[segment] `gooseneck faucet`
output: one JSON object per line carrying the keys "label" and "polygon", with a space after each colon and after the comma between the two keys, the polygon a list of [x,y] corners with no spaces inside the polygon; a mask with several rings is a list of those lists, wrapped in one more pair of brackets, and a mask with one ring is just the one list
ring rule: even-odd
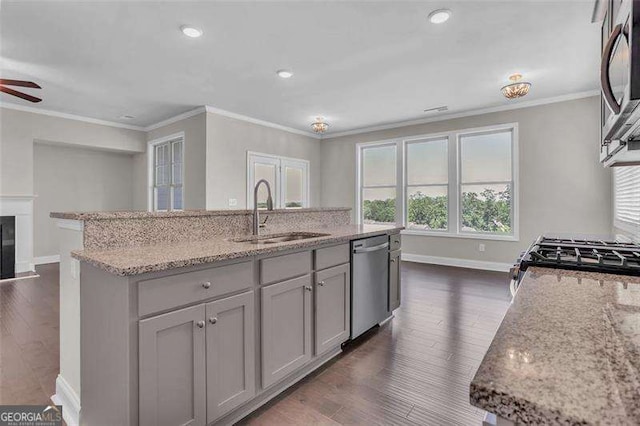
{"label": "gooseneck faucet", "polygon": [[258,205],[258,189],[261,184],[265,184],[266,186],[268,196],[267,197],[267,210],[272,211],[273,209],[273,203],[270,185],[266,179],[260,179],[256,184],[254,190],[254,195],[253,218],[253,235],[259,235],[259,230]]}

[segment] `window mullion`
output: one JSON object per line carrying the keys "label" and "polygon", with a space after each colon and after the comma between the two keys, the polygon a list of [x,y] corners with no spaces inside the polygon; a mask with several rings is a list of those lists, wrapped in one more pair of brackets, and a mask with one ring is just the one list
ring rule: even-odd
{"label": "window mullion", "polygon": [[448,186],[449,198],[448,233],[458,234],[460,230],[460,218],[461,216],[459,210],[459,181],[461,174],[460,175],[459,164],[458,139],[456,133],[451,133],[448,137],[449,160],[448,175],[449,181]]}

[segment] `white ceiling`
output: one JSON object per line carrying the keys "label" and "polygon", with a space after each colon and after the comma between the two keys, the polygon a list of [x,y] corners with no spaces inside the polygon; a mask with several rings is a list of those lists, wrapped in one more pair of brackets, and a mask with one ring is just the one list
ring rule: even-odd
{"label": "white ceiling", "polygon": [[[591,23],[592,1],[473,1],[459,2],[367,2],[270,2],[138,1],[100,2],[2,1],[0,13],[0,53],[2,78],[34,80],[42,85],[40,108],[144,127],[202,105],[206,105],[305,131],[316,114],[325,116],[335,132],[435,116],[423,113],[424,109],[448,104],[450,113],[508,104],[499,91],[511,72],[520,72],[534,85],[525,100],[541,99],[596,89],[599,63],[599,27]],[[443,25],[429,24],[426,14],[439,7],[450,7],[454,16]],[[178,29],[183,23],[203,28],[204,34],[200,39],[187,39]],[[293,68],[294,77],[285,81],[275,75],[276,69]],[[3,94],[1,101],[31,105]],[[135,120],[121,120],[121,115],[134,115]]]}

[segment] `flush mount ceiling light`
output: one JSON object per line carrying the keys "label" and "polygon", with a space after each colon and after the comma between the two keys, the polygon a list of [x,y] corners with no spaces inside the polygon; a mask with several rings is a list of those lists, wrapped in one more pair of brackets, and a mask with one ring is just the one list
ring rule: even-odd
{"label": "flush mount ceiling light", "polygon": [[284,79],[287,79],[293,76],[293,72],[291,70],[287,69],[281,69],[276,72],[278,76]]}
{"label": "flush mount ceiling light", "polygon": [[431,12],[428,16],[430,22],[434,24],[440,24],[446,22],[451,16],[451,11],[448,9],[439,9]]}
{"label": "flush mount ceiling light", "polygon": [[323,117],[317,117],[315,123],[314,121],[311,125],[312,130],[316,133],[323,133],[328,129],[329,125],[325,122]]}
{"label": "flush mount ceiling light", "polygon": [[197,38],[201,36],[202,36],[203,32],[201,29],[195,27],[187,26],[189,25],[184,25],[180,27],[180,28],[183,34],[191,38]]}
{"label": "flush mount ceiling light", "polygon": [[522,81],[522,74],[516,73],[509,76],[511,83],[501,88],[502,94],[508,99],[514,99],[522,97],[528,94],[532,83]]}

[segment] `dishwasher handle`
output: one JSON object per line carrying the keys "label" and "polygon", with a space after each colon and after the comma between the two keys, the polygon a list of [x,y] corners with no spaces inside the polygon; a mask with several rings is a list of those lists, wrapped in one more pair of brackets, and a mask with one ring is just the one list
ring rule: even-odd
{"label": "dishwasher handle", "polygon": [[352,252],[356,254],[360,253],[364,253],[376,251],[388,248],[390,243],[386,242],[382,244],[377,246],[376,246],[364,248],[355,248]]}

